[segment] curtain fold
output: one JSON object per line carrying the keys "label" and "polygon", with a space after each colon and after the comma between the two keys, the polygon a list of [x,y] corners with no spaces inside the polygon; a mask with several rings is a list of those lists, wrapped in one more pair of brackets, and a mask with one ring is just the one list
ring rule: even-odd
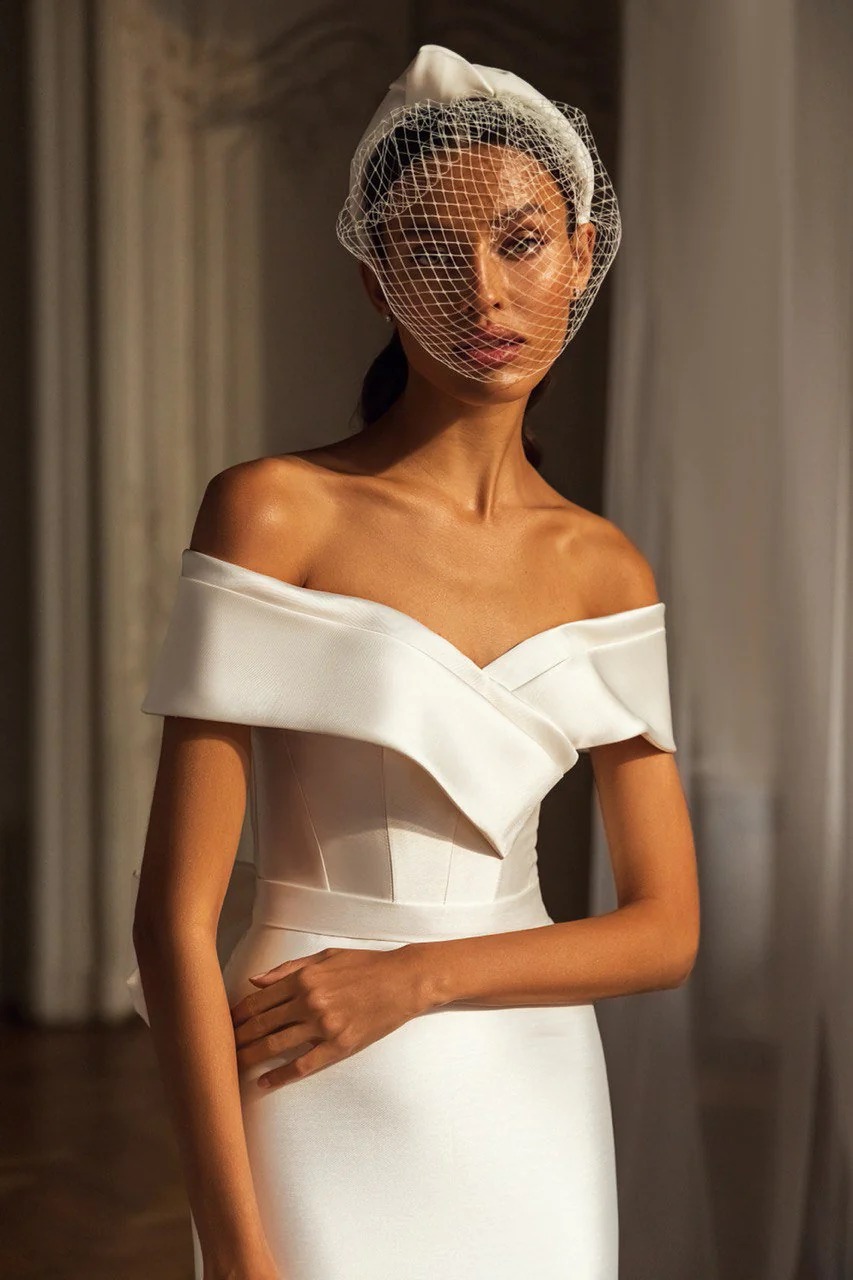
{"label": "curtain fold", "polygon": [[[853,9],[835,0],[726,0],[695,6],[652,0],[624,9],[622,129],[617,183],[626,231],[616,264],[605,512],[637,542],[655,569],[667,616],[678,762],[691,810],[699,857],[703,920],[699,962],[685,988],[603,1002],[599,1011],[612,1085],[620,1171],[622,1271],[627,1280],[816,1280],[850,1274],[853,1056],[849,989],[851,896],[850,803],[850,553],[851,151],[850,68],[853,64]],[[615,906],[602,823],[595,812],[593,911]]]}

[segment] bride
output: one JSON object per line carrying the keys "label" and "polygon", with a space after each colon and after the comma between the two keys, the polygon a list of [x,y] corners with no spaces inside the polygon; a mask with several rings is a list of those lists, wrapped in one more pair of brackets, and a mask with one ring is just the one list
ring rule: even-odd
{"label": "bride", "polygon": [[[181,562],[172,616],[141,709],[165,720],[134,917],[135,999],[152,1032],[188,1188],[197,1280],[618,1280],[616,1149],[595,1001],[679,984],[689,976],[698,950],[699,908],[692,830],[674,756],[663,603],[644,555],[609,521],[576,505],[545,482],[526,415],[587,311],[620,241],[619,209],[581,111],[549,100],[510,72],[469,63],[442,46],[425,45],[384,97],[355,152],[337,236],[357,258],[368,302],[394,329],[361,390],[362,431],[322,448],[242,462],[209,481]],[[618,909],[596,918],[554,923],[542,902],[535,855],[540,802],[585,751],[590,754],[618,892]],[[253,830],[256,871],[250,917],[221,968],[215,939],[229,912],[228,888],[247,805]]]}

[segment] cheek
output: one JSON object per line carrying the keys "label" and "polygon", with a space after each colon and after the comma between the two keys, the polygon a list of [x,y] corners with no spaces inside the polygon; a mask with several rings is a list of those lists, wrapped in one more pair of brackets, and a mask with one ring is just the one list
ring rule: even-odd
{"label": "cheek", "polygon": [[514,311],[527,335],[530,346],[542,353],[556,354],[564,339],[574,299],[572,278],[563,264],[551,264],[530,273],[518,292],[519,303]]}
{"label": "cheek", "polygon": [[513,282],[518,297],[530,316],[542,315],[544,325],[552,317],[555,321],[566,315],[572,298],[572,290],[574,278],[573,265],[564,255],[541,256],[529,264],[520,264],[514,273]]}
{"label": "cheek", "polygon": [[442,322],[450,324],[455,313],[462,305],[462,291],[456,282],[437,273],[422,272],[397,264],[396,269],[387,274],[385,285],[386,293],[398,316],[404,322],[428,322],[433,326]]}

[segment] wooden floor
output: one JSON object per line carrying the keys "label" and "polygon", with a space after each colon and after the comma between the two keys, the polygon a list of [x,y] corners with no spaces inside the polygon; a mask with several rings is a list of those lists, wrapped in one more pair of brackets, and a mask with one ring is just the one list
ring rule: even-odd
{"label": "wooden floor", "polygon": [[[194,1280],[187,1206],[175,1144],[167,1118],[149,1029],[134,1015],[127,1027],[44,1032],[20,1027],[0,1027],[0,1276],[5,1280]],[[720,1271],[725,1280],[753,1280],[759,1272],[760,1249],[754,1225],[763,1218],[762,1196],[769,1181],[767,1164],[770,1079],[766,1063],[748,1058],[713,1070],[705,1081],[703,1101],[707,1153],[714,1186],[714,1208],[720,1239]]]}
{"label": "wooden floor", "polygon": [[186,1201],[175,1144],[168,1122],[148,1028],[136,1017],[128,1027],[45,1032],[10,1026],[0,1028],[0,1097],[3,1106],[0,1128],[0,1274],[4,1280],[194,1280]]}

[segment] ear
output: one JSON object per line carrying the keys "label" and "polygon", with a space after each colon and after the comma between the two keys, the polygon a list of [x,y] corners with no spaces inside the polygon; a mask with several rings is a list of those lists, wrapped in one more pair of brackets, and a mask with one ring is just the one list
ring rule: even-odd
{"label": "ear", "polygon": [[363,262],[359,261],[359,270],[363,284],[370,300],[380,316],[384,316],[388,309],[383,289],[373,269]]}
{"label": "ear", "polygon": [[579,226],[576,230],[574,238],[575,242],[575,253],[578,266],[576,277],[576,282],[580,292],[585,289],[591,275],[593,251],[597,230],[594,223],[590,221]]}

